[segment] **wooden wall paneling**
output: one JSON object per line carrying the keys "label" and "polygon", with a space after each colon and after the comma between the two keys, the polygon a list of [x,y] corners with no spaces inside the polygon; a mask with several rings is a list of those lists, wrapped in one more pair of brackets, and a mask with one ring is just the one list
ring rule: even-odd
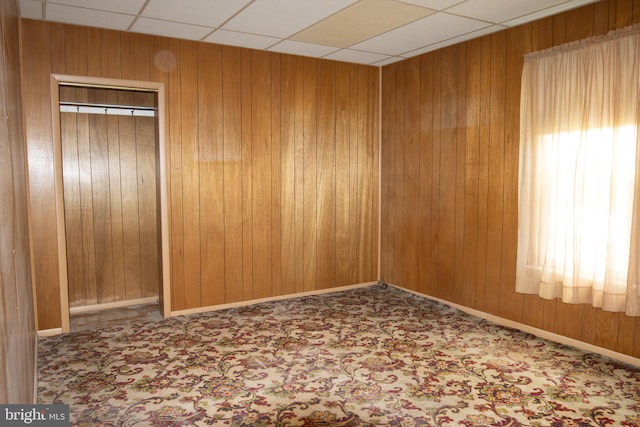
{"label": "wooden wall paneling", "polygon": [[[358,283],[359,271],[360,266],[357,261],[360,257],[359,238],[356,232],[360,229],[361,219],[358,189],[359,152],[357,144],[350,143],[348,152],[349,162],[349,249],[351,264],[349,273],[349,283]],[[359,122],[360,113],[359,102],[361,92],[360,81],[360,68],[352,64],[349,68],[350,75],[349,92],[349,134],[350,141],[357,141],[361,136]]]}
{"label": "wooden wall paneling", "polygon": [[532,33],[532,25],[524,25],[513,28],[507,32],[507,51],[505,81],[505,139],[504,162],[503,221],[503,236],[500,296],[499,314],[503,317],[522,322],[523,302],[523,295],[515,292],[516,259],[517,254],[518,210],[518,173],[520,129],[519,124],[521,73],[524,61],[522,55],[531,51]]}
{"label": "wooden wall paneling", "polygon": [[456,212],[457,145],[457,72],[457,46],[441,50],[441,59],[439,101],[439,114],[440,128],[438,137],[439,141],[434,140],[434,146],[440,154],[437,160],[439,172],[437,177],[438,187],[438,210],[437,214],[439,234],[438,239],[438,282],[439,296],[448,300],[454,299],[455,276]]}
{"label": "wooden wall paneling", "polygon": [[432,229],[433,208],[431,195],[433,162],[432,137],[434,125],[433,96],[435,89],[434,72],[433,74],[435,56],[432,53],[420,56],[420,68],[421,72],[419,108],[419,131],[419,183],[418,230],[418,261],[418,291],[427,294],[431,293],[433,284],[432,279],[433,262],[432,253]]}
{"label": "wooden wall paneling", "polygon": [[304,59],[301,57],[295,57],[294,62],[295,83],[294,84],[294,109],[295,113],[294,132],[294,161],[295,165],[294,174],[294,183],[295,187],[294,192],[294,240],[294,251],[296,255],[296,262],[294,266],[295,282],[295,291],[300,292],[304,291],[305,263],[305,237],[304,233],[305,221],[304,199],[305,153],[304,135],[305,75]]}
{"label": "wooden wall paneling", "polygon": [[[122,70],[122,78],[132,80],[145,81],[149,80],[150,70],[150,49],[152,37],[147,35],[126,32],[121,34],[121,48]],[[195,68],[192,70],[195,72]]]}
{"label": "wooden wall paneling", "polygon": [[211,44],[198,44],[198,89],[197,93],[198,103],[199,183],[201,251],[200,249],[202,300],[204,307],[225,303],[225,244],[224,221],[224,157],[222,63],[222,47]]}
{"label": "wooden wall paneling", "polygon": [[138,191],[138,218],[140,234],[141,280],[141,294],[142,298],[159,296],[161,287],[160,260],[159,244],[160,246],[158,200],[159,193],[158,186],[158,177],[156,153],[157,146],[156,119],[152,117],[135,117],[135,124],[136,133],[135,137],[137,165]]}
{"label": "wooden wall paneling", "polygon": [[88,35],[87,37],[88,28],[86,27],[72,25],[64,27],[64,39],[66,66],[65,73],[73,75],[87,75],[88,71]]}
{"label": "wooden wall paneling", "polygon": [[387,274],[389,273],[388,262],[391,257],[390,246],[390,232],[389,228],[390,220],[390,212],[391,208],[389,203],[390,183],[391,179],[389,173],[388,160],[390,156],[391,144],[389,133],[390,125],[390,112],[391,88],[390,67],[382,67],[380,72],[382,82],[386,82],[386,84],[382,84],[380,90],[381,103],[380,124],[380,187],[380,223],[386,226],[380,228],[380,245],[379,249],[380,253],[379,266],[379,280],[390,282]]}
{"label": "wooden wall paneling", "polygon": [[[406,61],[405,74],[407,88],[404,103],[404,126],[405,139],[404,143],[405,157],[404,192],[404,206],[408,212],[419,212],[420,188],[419,164],[420,158],[420,112],[419,108],[420,96],[420,57],[415,57]],[[418,252],[418,239],[419,215],[406,215],[403,240],[404,249],[403,264],[403,285],[412,290],[418,290],[418,267],[419,263]]]}
{"label": "wooden wall paneling", "polygon": [[481,64],[482,58],[481,41],[477,39],[469,42],[467,51],[466,96],[465,153],[464,165],[465,171],[464,206],[465,206],[464,223],[465,236],[463,241],[464,251],[462,263],[463,277],[463,287],[460,297],[460,303],[466,306],[473,306],[475,299],[475,286],[477,275],[478,241],[478,228],[479,198],[478,192],[479,174],[479,159],[480,111],[482,103],[481,92]]}
{"label": "wooden wall paneling", "polygon": [[[94,222],[95,218],[93,205],[94,201],[92,177],[91,140],[89,114],[76,114],[76,128],[78,161],[80,213],[81,221],[79,225],[82,244],[82,258],[74,260],[68,259],[68,263],[83,263],[83,276],[81,285],[84,289],[83,299],[79,301],[69,301],[70,306],[97,304],[96,261],[96,247]],[[80,102],[88,102],[87,89],[79,88],[77,92],[76,100]]]}
{"label": "wooden wall paneling", "polygon": [[[107,149],[108,155],[108,184],[109,206],[111,233],[113,281],[113,300],[117,301],[126,299],[126,279],[125,266],[123,210],[121,170],[122,166],[120,160],[120,148],[119,117],[111,115],[106,118]],[[118,93],[115,91],[106,91],[105,102],[115,105],[118,101]]]}
{"label": "wooden wall paneling", "polygon": [[241,74],[242,72],[242,135],[241,139],[242,143],[242,213],[243,247],[243,299],[246,300],[253,298],[253,252],[252,248],[253,242],[253,213],[252,206],[253,202],[252,177],[252,163],[253,159],[252,152],[252,125],[251,121],[252,117],[253,100],[252,95],[252,52],[243,50],[242,55]]}
{"label": "wooden wall paneling", "polygon": [[0,113],[3,119],[0,125],[0,155],[3,165],[0,175],[0,191],[2,195],[0,206],[0,215],[3,219],[0,238],[0,339],[3,344],[0,350],[0,370],[4,373],[0,378],[0,403],[21,404],[34,401],[34,373],[37,369],[33,362],[36,358],[33,291],[32,287],[29,224],[27,219],[28,209],[28,195],[22,113],[20,94],[22,84],[20,75],[19,24],[18,1],[4,1],[0,6],[2,56],[0,60]]}
{"label": "wooden wall paneling", "polygon": [[457,46],[457,85],[456,104],[457,108],[456,127],[456,161],[455,206],[455,242],[454,265],[454,275],[453,300],[459,303],[464,290],[464,269],[457,267],[461,265],[464,259],[464,235],[465,195],[465,174],[466,116],[466,76],[467,44],[462,44]]}
{"label": "wooden wall paneling", "polygon": [[295,267],[296,265],[295,238],[295,119],[295,64],[294,57],[290,55],[282,55],[281,106],[282,110],[281,123],[281,161],[280,168],[281,172],[282,222],[282,293],[295,293],[296,285]]}
{"label": "wooden wall paneling", "polygon": [[181,83],[182,79],[181,66],[182,58],[180,50],[180,42],[175,39],[170,39],[168,48],[169,60],[174,54],[177,66],[169,73],[169,80],[167,90],[167,131],[168,143],[167,147],[169,186],[169,208],[171,220],[170,224],[171,292],[171,310],[182,310],[186,308],[185,301],[185,268],[184,235],[183,186],[182,135],[182,122]]}
{"label": "wooden wall paneling", "polygon": [[634,0],[633,3],[633,16],[632,20],[633,24],[635,24],[640,23],[640,0]]}
{"label": "wooden wall paneling", "polygon": [[271,258],[272,273],[271,288],[269,292],[269,296],[282,295],[282,231],[281,227],[282,221],[281,173],[280,174],[281,154],[281,117],[282,113],[281,104],[281,54],[269,54],[271,69],[271,90],[270,94],[271,106],[271,177],[271,204],[270,208],[271,218]]}
{"label": "wooden wall paneling", "polygon": [[636,323],[637,317],[628,316],[621,314],[620,316],[616,339],[616,348],[619,353],[633,355],[634,353],[634,344],[636,340]]}
{"label": "wooden wall paneling", "polygon": [[33,215],[31,224],[33,235],[39,237],[33,239],[33,256],[35,288],[39,301],[48,301],[37,305],[38,329],[47,329],[57,327],[61,324],[60,305],[60,295],[57,284],[59,275],[57,245],[46,244],[57,241],[56,230],[51,227],[51,218],[56,218],[55,205],[51,199],[52,190],[50,184],[54,179],[50,101],[49,95],[50,87],[49,75],[51,68],[51,56],[49,27],[31,20],[22,24],[22,42],[34,48],[23,59],[23,70],[44,70],[45,73],[33,78],[25,78],[29,83],[23,85],[22,90],[25,123],[40,123],[40,126],[25,126],[25,138],[27,142],[27,149],[31,208],[39,214]]}
{"label": "wooden wall paneling", "polygon": [[442,290],[448,283],[440,281],[440,272],[442,260],[441,252],[442,250],[442,241],[450,236],[443,235],[440,229],[442,209],[442,201],[440,200],[441,174],[442,160],[441,156],[442,140],[442,118],[441,114],[442,110],[442,51],[438,50],[433,53],[434,58],[433,75],[434,88],[430,102],[432,103],[433,123],[430,142],[429,142],[431,153],[431,177],[430,179],[431,187],[427,190],[430,196],[431,216],[431,225],[435,231],[426,237],[430,239],[430,245],[431,275],[430,279],[431,291],[435,297],[442,297]]}
{"label": "wooden wall paneling", "polygon": [[[402,223],[403,207],[402,203],[403,197],[402,167],[404,160],[402,150],[404,142],[403,136],[404,126],[394,126],[389,136],[391,148],[389,155],[388,167],[389,171],[390,187],[388,202],[391,206],[389,224],[391,254],[388,266],[389,270],[388,279],[393,284],[402,284],[403,271],[402,264],[403,235]],[[391,108],[390,115],[390,123],[403,123],[404,111],[403,107],[404,93],[404,88],[400,83],[404,80],[405,66],[403,62],[398,66],[393,68],[389,80],[398,84],[391,83],[392,87],[390,97]]]}
{"label": "wooden wall paneling", "polygon": [[488,207],[487,259],[485,299],[485,305],[488,311],[494,313],[499,311],[500,290],[503,236],[502,237],[503,223],[504,165],[505,100],[506,37],[506,32],[502,31],[491,35],[491,94],[489,98],[490,105],[489,154],[489,178]]}
{"label": "wooden wall paneling", "polygon": [[201,244],[199,178],[200,156],[198,143],[199,133],[198,125],[197,46],[195,42],[184,41],[180,40],[181,64],[181,91],[180,95],[181,111],[182,178],[183,184],[183,220],[184,264],[185,308],[193,308],[202,306],[201,272]]}
{"label": "wooden wall paneling", "polygon": [[[137,118],[126,116],[118,116],[118,135],[120,158],[120,180],[122,200],[122,236],[124,251],[125,281],[125,299],[132,299],[143,298],[143,283],[141,259],[141,247],[140,210],[145,208],[140,204],[139,196],[138,157],[136,142],[137,131]],[[124,105],[132,105],[134,101],[132,93],[120,92],[118,96],[118,101]]]}
{"label": "wooden wall paneling", "polygon": [[84,278],[84,262],[73,262],[73,260],[83,260],[82,223],[82,214],[80,196],[80,181],[78,155],[77,126],[76,121],[77,115],[73,113],[60,113],[60,122],[62,149],[65,215],[66,227],[67,253],[68,265],[67,272],[68,276],[69,300],[82,305],[85,299]]}
{"label": "wooden wall paneling", "polygon": [[371,179],[370,186],[372,193],[371,228],[372,226],[371,239],[371,280],[380,280],[379,268],[380,260],[380,204],[381,193],[380,178],[380,148],[381,126],[381,110],[380,106],[381,94],[381,70],[379,68],[370,71],[370,81],[368,91],[370,103],[368,117],[375,117],[372,129],[372,140],[369,146],[372,151],[371,160]]}
{"label": "wooden wall paneling", "polygon": [[609,23],[610,29],[614,30],[617,29],[621,29],[627,26],[631,25],[633,17],[633,0],[608,0],[611,6],[609,16],[610,21]]}
{"label": "wooden wall paneling", "polygon": [[67,74],[66,65],[66,28],[63,24],[55,23],[51,23],[49,27],[50,39],[50,50],[51,72],[54,73]]}
{"label": "wooden wall paneling", "polygon": [[378,225],[374,221],[377,207],[374,203],[374,196],[379,190],[373,173],[376,163],[375,151],[377,146],[376,142],[377,128],[375,124],[377,119],[372,121],[370,117],[378,117],[376,98],[371,96],[377,93],[378,88],[375,84],[376,69],[360,67],[362,74],[361,89],[361,108],[360,125],[362,129],[359,145],[360,151],[358,157],[360,162],[359,171],[360,179],[359,189],[362,220],[359,232],[360,238],[360,255],[361,275],[358,279],[358,283],[370,282],[377,278],[377,255],[374,259],[377,243],[372,238]]}
{"label": "wooden wall paneling", "polygon": [[317,60],[310,58],[303,58],[304,89],[303,100],[303,147],[304,155],[303,166],[304,170],[303,187],[303,209],[304,215],[303,236],[303,254],[304,270],[303,289],[307,291],[312,290],[317,280],[317,136],[316,129],[317,123],[316,88],[317,70],[316,72]]}
{"label": "wooden wall paneling", "polygon": [[335,190],[336,198],[336,232],[335,236],[336,242],[336,283],[342,285],[349,283],[351,266],[349,262],[351,258],[350,245],[350,165],[349,151],[350,129],[349,123],[350,113],[350,65],[346,63],[336,63],[336,76],[344,76],[336,81],[336,116],[335,121],[336,125],[336,186]]}
{"label": "wooden wall paneling", "polygon": [[241,66],[241,49],[234,47],[224,46],[222,52],[223,56],[222,65],[223,112],[224,156],[224,227],[225,243],[224,254],[225,266],[224,270],[225,294],[225,302],[231,302],[241,301],[243,296],[242,236],[242,170],[241,166],[242,146],[241,138],[242,114],[242,75],[238,71]]}
{"label": "wooden wall paneling", "polygon": [[318,65],[317,82],[317,112],[319,119],[317,133],[318,142],[317,149],[317,168],[318,172],[317,181],[317,204],[318,208],[317,223],[319,232],[317,238],[317,283],[320,288],[332,287],[336,282],[336,191],[336,63],[332,61],[320,61]]}
{"label": "wooden wall paneling", "polygon": [[453,259],[453,271],[451,275],[452,280],[450,292],[452,301],[459,303],[463,288],[463,269],[459,268],[464,260],[464,187],[465,165],[465,145],[466,133],[465,129],[466,113],[466,89],[467,79],[466,73],[467,49],[467,44],[460,44],[455,46],[455,59],[456,68],[452,71],[455,75],[456,89],[454,94],[456,109],[453,119],[455,119],[455,129],[454,138],[452,142],[455,146],[455,163],[454,204]]}
{"label": "wooden wall paneling", "polygon": [[609,5],[607,0],[593,3],[593,33],[596,35],[603,35],[607,33],[609,29]]}
{"label": "wooden wall paneling", "polygon": [[92,27],[86,27],[86,39],[87,47],[92,46],[88,48],[86,57],[87,61],[87,75],[94,76],[100,76],[103,68],[102,63],[102,56],[100,47],[102,44],[102,35],[104,31],[103,29]]}
{"label": "wooden wall paneling", "polygon": [[[169,74],[174,72],[176,64],[175,57],[169,50],[169,37],[152,37],[148,60],[150,64],[149,80],[160,82],[164,85],[164,103],[158,93],[149,93],[151,101],[159,110],[164,112],[164,129],[159,128],[163,125],[159,116],[154,119],[155,123],[154,129],[156,164],[156,234],[157,243],[156,248],[157,263],[155,267],[158,282],[156,286],[161,315],[169,315],[171,309],[170,304],[171,300],[170,295],[165,295],[165,279],[171,275],[170,254],[168,263],[163,257],[163,230],[170,230],[171,216],[168,208],[171,202],[170,167],[170,147],[167,140],[169,133],[167,119],[169,115],[167,101],[167,90],[170,84]],[[165,222],[169,226],[163,228],[162,209],[162,184],[161,179],[164,167],[164,173],[167,210]],[[164,151],[164,166],[161,158],[160,135],[161,131],[164,135],[165,146]],[[103,41],[107,38],[111,31],[103,31]],[[164,304],[168,298],[169,304]],[[165,273],[165,269],[170,270]]]}
{"label": "wooden wall paneling", "polygon": [[489,131],[490,111],[487,101],[491,96],[491,36],[486,36],[481,39],[480,48],[482,53],[480,57],[480,99],[485,101],[480,104],[479,121],[479,147],[478,170],[478,238],[476,274],[476,285],[474,293],[476,307],[481,310],[486,310],[486,303],[485,299],[487,282],[486,274],[487,270],[488,230],[489,157],[489,147],[490,135]]}
{"label": "wooden wall paneling", "polygon": [[122,61],[121,58],[121,33],[117,31],[105,30],[101,30],[101,42],[99,51],[101,56],[101,63],[100,76],[108,78],[113,78],[117,79],[121,78]]}
{"label": "wooden wall paneling", "polygon": [[[97,114],[88,114],[89,128],[90,158],[93,224],[95,271],[96,303],[109,302],[115,300],[114,287],[113,251],[109,186],[110,188],[107,119],[107,115]],[[88,90],[88,101],[92,103],[104,104],[107,96],[103,90]]]}
{"label": "wooden wall paneling", "polygon": [[272,291],[272,199],[272,181],[271,100],[271,67],[269,53],[256,51],[252,54],[251,70],[252,104],[251,116],[252,130],[251,148],[252,162],[251,186],[252,190],[252,218],[253,238],[252,242],[253,260],[253,279],[252,298],[264,298],[270,296]]}
{"label": "wooden wall paneling", "polygon": [[[367,81],[368,71],[363,67],[358,67],[359,73],[358,86],[359,84],[358,120],[357,124],[359,136],[356,143],[358,164],[357,169],[357,178],[356,199],[354,203],[358,208],[359,216],[358,229],[354,230],[357,237],[356,279],[354,283],[364,283],[372,280],[370,274],[371,244],[370,240],[371,230],[370,222],[372,209],[371,202],[372,189],[369,185],[371,181],[371,164],[372,160],[368,147],[372,138],[370,122],[367,117],[369,101],[367,97]],[[318,117],[324,120],[323,116]]]}

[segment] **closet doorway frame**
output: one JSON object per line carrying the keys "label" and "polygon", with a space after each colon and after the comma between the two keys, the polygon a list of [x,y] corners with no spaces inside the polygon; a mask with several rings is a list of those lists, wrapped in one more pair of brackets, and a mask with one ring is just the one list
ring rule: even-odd
{"label": "closet doorway frame", "polygon": [[93,87],[107,89],[144,91],[157,92],[158,155],[160,211],[160,216],[162,283],[161,293],[159,295],[159,304],[164,318],[171,317],[170,251],[169,234],[168,187],[168,168],[166,154],[165,115],[166,103],[164,83],[160,82],[129,80],[57,74],[51,74],[51,104],[53,131],[53,142],[55,177],[56,216],[61,318],[61,328],[63,333],[70,332],[70,312],[68,286],[68,270],[64,198],[60,110],[59,105],[59,86]]}

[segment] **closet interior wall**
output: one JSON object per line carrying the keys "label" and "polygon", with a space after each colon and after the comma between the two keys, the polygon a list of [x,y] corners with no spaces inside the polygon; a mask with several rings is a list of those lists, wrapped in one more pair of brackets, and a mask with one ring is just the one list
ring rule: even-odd
{"label": "closet interior wall", "polygon": [[[115,115],[75,112],[60,112],[60,119],[64,196],[69,302],[70,308],[120,301],[133,300],[158,296],[161,288],[161,270],[159,245],[156,118],[127,115]],[[60,103],[156,107],[156,94],[152,92],[70,86],[61,85],[59,92]]]}

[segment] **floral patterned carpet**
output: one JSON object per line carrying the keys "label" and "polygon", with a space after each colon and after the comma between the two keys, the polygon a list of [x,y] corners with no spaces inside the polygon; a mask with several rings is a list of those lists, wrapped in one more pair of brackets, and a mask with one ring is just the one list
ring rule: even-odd
{"label": "floral patterned carpet", "polygon": [[385,285],[376,285],[364,288],[169,319],[44,338],[39,341],[39,403],[70,403],[72,425],[165,426],[200,425],[272,426],[640,426],[640,369],[567,347],[469,316],[449,307]]}

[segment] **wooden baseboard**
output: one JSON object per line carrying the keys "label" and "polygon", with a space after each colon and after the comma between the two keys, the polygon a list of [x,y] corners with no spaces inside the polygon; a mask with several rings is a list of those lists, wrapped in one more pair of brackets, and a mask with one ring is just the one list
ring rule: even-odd
{"label": "wooden baseboard", "polygon": [[37,336],[40,337],[44,337],[58,335],[62,333],[62,328],[52,328],[54,329],[41,330],[37,331]]}
{"label": "wooden baseboard", "polygon": [[352,289],[367,287],[379,282],[367,282],[364,283],[339,287],[297,293],[264,298],[211,306],[175,311],[171,312],[171,317],[176,316],[195,314],[232,308],[247,306],[265,302],[285,300],[295,298],[307,296],[318,295]]}
{"label": "wooden baseboard", "polygon": [[138,305],[158,303],[159,299],[156,295],[153,297],[149,297],[137,299],[125,300],[111,302],[105,303],[82,306],[74,307],[69,307],[69,313],[73,315],[83,313],[106,310],[131,306]]}

